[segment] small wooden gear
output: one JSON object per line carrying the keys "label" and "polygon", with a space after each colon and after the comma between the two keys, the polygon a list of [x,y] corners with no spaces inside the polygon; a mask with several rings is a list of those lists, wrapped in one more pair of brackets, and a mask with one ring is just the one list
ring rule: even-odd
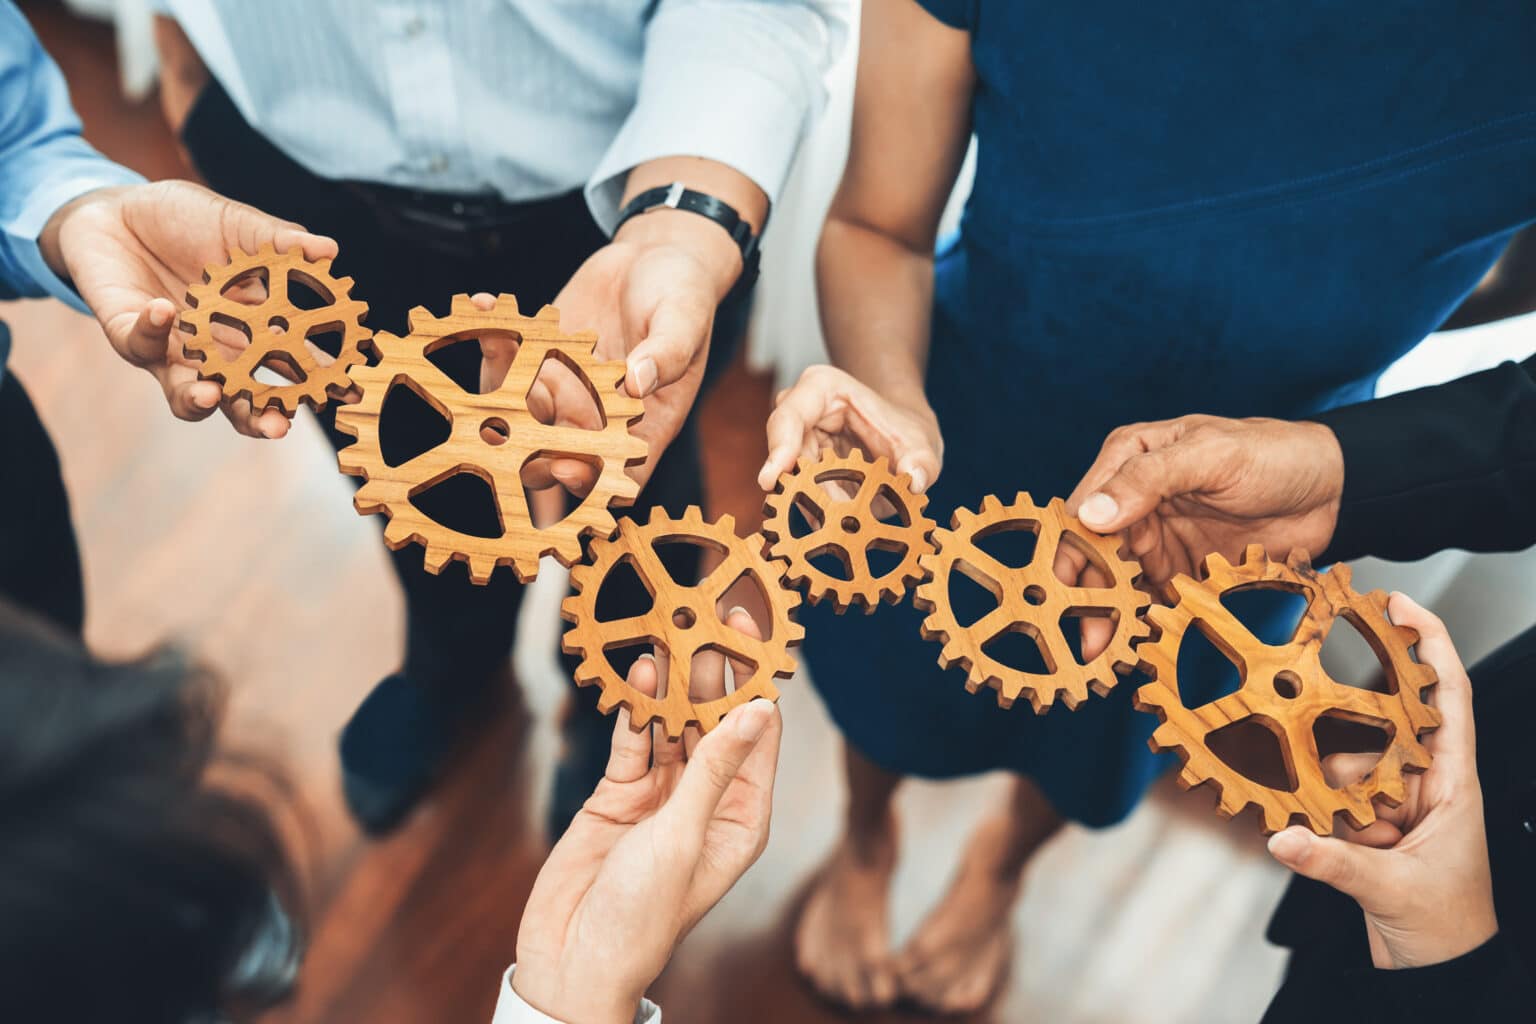
{"label": "small wooden gear", "polygon": [[[204,268],[202,283],[189,286],[179,328],[190,336],[183,342],[186,357],[202,361],[200,377],[221,383],[224,399],[247,398],[258,412],[274,405],[291,416],[302,402],[316,411],[351,388],[350,369],[365,361],[372,335],[362,325],[368,306],[350,297],[352,279],[331,277],[331,260],[308,261],[297,245],[280,254],[269,243],[251,255],[234,248],[227,265]],[[257,304],[243,303],[224,293],[231,285],[259,275],[267,285],[267,296]],[[335,360],[323,366],[305,342],[320,333],[340,332],[341,344]],[[231,359],[211,335],[215,323],[242,332],[250,344]],[[296,282],[313,291],[324,303],[313,309],[301,308],[291,300],[289,284]],[[257,369],[273,362],[280,363],[294,382],[273,385],[255,378]]]}
{"label": "small wooden gear", "polygon": [[[1020,493],[1012,504],[1004,506],[995,496],[986,496],[978,513],[964,508],[955,511],[951,528],[934,531],[935,552],[921,559],[930,579],[918,586],[913,603],[929,614],[922,626],[923,638],[943,643],[940,666],[958,665],[967,671],[967,689],[974,693],[984,686],[996,688],[1000,706],[1007,708],[1023,695],[1038,714],[1047,711],[1058,697],[1070,710],[1088,698],[1089,690],[1104,695],[1118,682],[1117,670],[1129,670],[1136,662],[1132,644],[1148,632],[1138,615],[1151,601],[1134,586],[1141,568],[1119,556],[1117,538],[1097,535],[1067,514],[1060,497],[1041,508],[1025,493]],[[1089,614],[1111,617],[1115,626],[1110,644],[1083,665],[1068,646],[1062,617]],[[961,626],[949,602],[951,575],[958,571],[995,595],[999,605],[970,625]],[[987,653],[984,646],[1008,631],[1022,632],[1033,638],[1048,672],[1035,674],[1010,667]],[[992,533],[1023,528],[1036,534],[1035,550],[1027,565],[1011,568],[978,547],[976,542]],[[1111,582],[1109,586],[1076,586],[1061,582],[1053,567],[1062,544],[1072,545]]]}
{"label": "small wooden gear", "polygon": [[[1336,814],[1343,813],[1353,828],[1362,828],[1376,820],[1375,798],[1395,806],[1405,798],[1405,772],[1426,770],[1431,760],[1419,737],[1439,725],[1439,713],[1424,702],[1423,691],[1438,681],[1432,668],[1410,657],[1417,632],[1391,623],[1386,614],[1388,595],[1379,591],[1363,595],[1352,589],[1348,565],[1319,573],[1297,552],[1284,564],[1270,560],[1261,546],[1252,545],[1237,566],[1215,553],[1205,560],[1203,582],[1180,574],[1169,583],[1177,603],[1150,608],[1147,618],[1160,631],[1156,640],[1140,646],[1141,668],[1155,677],[1135,694],[1137,707],[1157,714],[1161,722],[1150,742],[1154,751],[1173,750],[1184,760],[1179,779],[1186,789],[1208,783],[1218,789],[1220,814],[1230,818],[1254,803],[1261,811],[1263,831],[1271,834],[1299,821],[1321,835],[1331,834]],[[1313,726],[1325,714],[1384,729],[1391,738],[1381,760],[1362,780],[1334,789],[1324,776]],[[1269,729],[1277,739],[1294,789],[1288,791],[1260,785],[1212,752],[1208,739],[1214,731],[1249,718]],[[1193,624],[1239,669],[1241,688],[1215,701],[1189,709],[1181,698],[1175,675],[1180,646]],[[1308,605],[1292,639],[1281,645],[1262,644],[1222,603],[1223,594],[1252,589],[1284,590],[1305,596]],[[1347,619],[1367,640],[1385,669],[1389,693],[1338,684],[1323,668],[1319,657],[1326,636],[1340,618]]]}
{"label": "small wooden gear", "polygon": [[[623,361],[600,362],[594,357],[595,335],[561,333],[558,310],[547,306],[535,317],[520,316],[514,296],[500,295],[492,309],[478,309],[466,294],[453,297],[450,315],[438,318],[421,306],[409,312],[410,334],[403,338],[382,332],[374,340],[381,358],[378,365],[359,367],[352,376],[362,399],[337,409],[336,428],[358,439],[338,453],[341,471],[366,478],[354,497],[359,513],[386,513],[385,543],[396,550],[414,541],[425,547],[425,569],[438,574],[452,559],[467,562],[471,580],[484,585],[498,565],[510,565],[524,583],[536,576],[540,557],[550,553],[567,567],[581,557],[583,536],[611,536],[616,524],[609,506],[631,504],[640,486],[625,470],[645,460],[648,445],[628,429],[642,415],[643,403],[622,393],[618,385],[626,370]],[[590,493],[560,522],[541,528],[532,522],[520,473],[526,463],[538,456],[574,458],[601,465]],[[450,435],[442,443],[397,465],[388,465],[380,450],[379,429],[386,396],[394,386],[406,386],[450,422]],[[502,534],[486,538],[446,527],[418,509],[411,499],[455,474],[468,472],[486,480],[495,496]],[[447,344],[492,333],[509,333],[520,339],[513,362],[501,386],[483,394],[467,392],[436,367],[427,356]],[[604,426],[594,431],[541,422],[529,408],[528,394],[546,359],[556,359],[583,379],[601,414]]]}
{"label": "small wooden gear", "polygon": [[[571,581],[575,593],[564,601],[561,614],[572,624],[562,639],[565,652],[583,657],[574,677],[578,684],[602,686],[599,708],[607,714],[622,704],[630,709],[631,725],[637,730],[654,721],[662,723],[669,737],[680,737],[691,723],[707,733],[733,708],[758,697],[774,700],[779,696],[773,679],[791,676],[797,665],[788,648],[803,639],[803,628],[792,618],[800,594],[782,586],[783,563],[765,558],[760,537],[738,538],[730,515],[708,524],[697,507],[689,507],[677,521],[658,508],[644,527],[627,518],[620,521],[618,537],[592,543],[590,562],[572,568]],[[660,697],[643,694],[630,685],[607,660],[607,651],[646,642],[664,648],[670,665]],[[630,564],[653,598],[651,609],[634,617],[605,621],[597,619],[596,602],[604,580],[621,562]],[[736,678],[734,691],[721,698],[697,703],[690,698],[690,673],[693,655],[704,650],[718,651],[752,666],[748,678]],[[725,624],[719,606],[729,588],[745,575],[751,577],[766,599],[771,620],[765,626],[763,639],[754,639]],[[683,542],[724,551],[724,559],[697,584],[686,585],[676,582],[658,557],[657,544]]]}
{"label": "small wooden gear", "polygon": [[[918,560],[933,549],[929,538],[936,524],[923,515],[928,499],[912,491],[910,475],[892,473],[884,456],[870,462],[857,450],[844,457],[827,448],[816,461],[802,457],[795,472],[783,475],[766,501],[762,531],[771,543],[769,555],[788,561],[787,582],[805,588],[812,604],[829,598],[840,614],[851,605],[862,605],[868,614],[883,600],[895,604],[923,574]],[[878,577],[871,572],[869,550],[881,550],[900,556],[897,564]],[[811,563],[814,557],[831,554],[842,562],[847,578],[833,576]],[[897,523],[884,522],[875,516],[876,501],[882,497],[896,506]],[[812,526],[810,533],[797,537],[792,534],[792,508],[797,506]],[[851,496],[838,498],[825,485],[831,482],[846,484]]]}

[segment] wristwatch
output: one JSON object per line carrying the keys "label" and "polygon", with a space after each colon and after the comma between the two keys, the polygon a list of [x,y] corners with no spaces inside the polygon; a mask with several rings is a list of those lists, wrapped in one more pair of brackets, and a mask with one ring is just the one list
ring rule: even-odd
{"label": "wristwatch", "polygon": [[689,189],[681,182],[674,182],[669,185],[656,187],[637,194],[621,209],[615,232],[632,218],[659,209],[678,209],[699,215],[715,222],[725,230],[740,250],[743,261],[743,269],[736,288],[750,288],[758,276],[760,261],[759,235],[753,233],[752,225],[742,218],[735,208],[715,196]]}

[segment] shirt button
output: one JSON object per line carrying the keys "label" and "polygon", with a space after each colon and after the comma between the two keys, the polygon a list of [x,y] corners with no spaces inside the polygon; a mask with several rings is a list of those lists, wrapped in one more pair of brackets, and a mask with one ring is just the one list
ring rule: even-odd
{"label": "shirt button", "polygon": [[435,154],[427,161],[426,166],[427,171],[434,174],[443,172],[447,170],[449,165],[449,160],[444,154]]}
{"label": "shirt button", "polygon": [[413,38],[418,36],[425,30],[425,22],[421,17],[417,16],[412,18],[405,23],[404,28],[405,35],[409,38]]}

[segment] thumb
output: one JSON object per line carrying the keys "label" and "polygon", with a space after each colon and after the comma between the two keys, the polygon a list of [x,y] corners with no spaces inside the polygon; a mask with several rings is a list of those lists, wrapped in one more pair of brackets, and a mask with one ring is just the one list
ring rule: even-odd
{"label": "thumb", "polygon": [[1080,520],[1096,532],[1106,534],[1121,531],[1151,515],[1163,500],[1202,489],[1206,475],[1220,468],[1208,464],[1190,444],[1176,443],[1168,447],[1134,456],[1126,461],[1109,479],[1083,500],[1078,513]]}
{"label": "thumb", "polygon": [[1270,837],[1267,845],[1272,856],[1283,865],[1301,876],[1322,882],[1351,897],[1364,908],[1369,909],[1383,888],[1390,888],[1391,883],[1386,876],[1388,864],[1381,852],[1372,848],[1351,844],[1339,839],[1319,837],[1303,826],[1292,826]]}
{"label": "thumb", "polygon": [[712,730],[698,742],[687,764],[682,778],[667,804],[657,816],[669,818],[664,833],[700,842],[722,797],[770,725],[775,708],[771,701],[759,698],[733,710]]}
{"label": "thumb", "polygon": [[664,300],[650,316],[644,338],[626,356],[626,386],[632,397],[645,397],[657,389],[673,383],[681,378],[707,343],[712,323],[712,312],[706,308],[693,308],[691,304]]}

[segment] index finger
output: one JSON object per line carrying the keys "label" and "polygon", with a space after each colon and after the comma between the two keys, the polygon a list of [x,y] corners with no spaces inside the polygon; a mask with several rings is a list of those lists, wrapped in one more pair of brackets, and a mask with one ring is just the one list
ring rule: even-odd
{"label": "index finger", "polygon": [[1389,600],[1388,615],[1394,623],[1414,629],[1419,635],[1415,648],[1419,661],[1433,668],[1439,680],[1433,694],[1433,702],[1441,717],[1441,726],[1426,740],[1436,758],[1444,758],[1475,773],[1475,732],[1470,678],[1442,620],[1404,594],[1395,591]]}

